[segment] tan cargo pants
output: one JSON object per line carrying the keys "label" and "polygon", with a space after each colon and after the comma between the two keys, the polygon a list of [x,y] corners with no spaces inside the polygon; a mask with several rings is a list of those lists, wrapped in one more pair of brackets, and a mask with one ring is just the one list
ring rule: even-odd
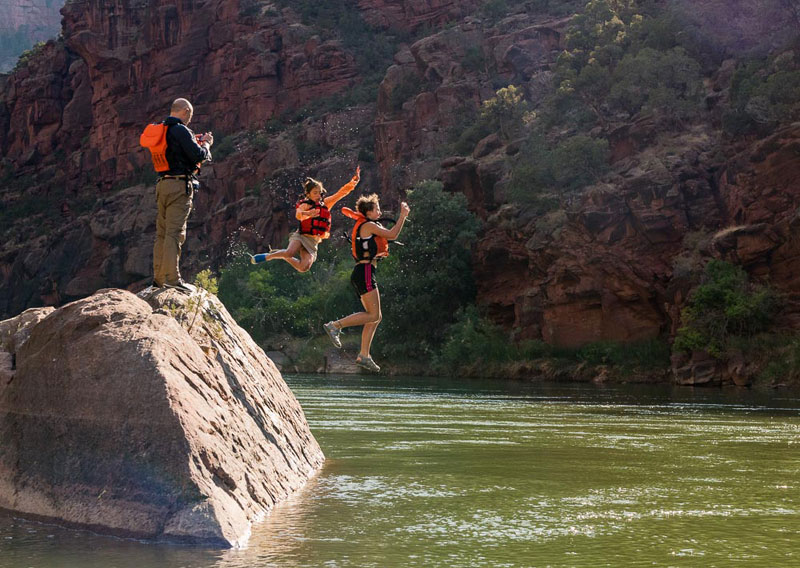
{"label": "tan cargo pants", "polygon": [[186,188],[186,180],[180,179],[163,179],[156,184],[156,196],[158,210],[156,224],[156,236],[153,255],[154,281],[159,285],[177,283],[180,279],[179,262],[182,246],[185,241],[187,221],[192,208],[193,191],[187,195]]}

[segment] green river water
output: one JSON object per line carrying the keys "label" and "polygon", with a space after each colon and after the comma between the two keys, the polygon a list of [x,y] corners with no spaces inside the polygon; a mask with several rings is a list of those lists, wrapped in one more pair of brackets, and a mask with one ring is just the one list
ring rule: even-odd
{"label": "green river water", "polygon": [[416,379],[299,376],[286,378],[303,406],[312,429],[327,457],[326,465],[304,490],[276,508],[266,520],[256,525],[247,549],[218,551],[114,539],[0,516],[0,568],[146,568],[369,567],[680,566],[800,566],[800,394],[777,391],[769,393],[626,386],[548,385],[471,381],[447,382]]}

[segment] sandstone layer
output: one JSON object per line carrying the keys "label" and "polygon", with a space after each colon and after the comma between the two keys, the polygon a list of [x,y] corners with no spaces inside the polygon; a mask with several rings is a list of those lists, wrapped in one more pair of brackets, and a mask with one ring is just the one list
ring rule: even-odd
{"label": "sandstone layer", "polygon": [[5,356],[0,400],[0,507],[22,515],[127,537],[184,541],[219,546],[237,546],[246,543],[251,523],[269,511],[273,505],[301,487],[325,459],[309,428],[299,405],[273,363],[235,323],[217,298],[201,290],[190,297],[165,289],[143,299],[121,290],[107,289],[47,314],[27,312],[0,325]]}
{"label": "sandstone layer", "polygon": [[447,0],[358,0],[358,6],[363,12],[364,19],[372,25],[383,28],[397,28],[405,30],[412,30],[422,26],[435,27],[470,14],[483,3],[479,0],[463,0],[457,1]]}

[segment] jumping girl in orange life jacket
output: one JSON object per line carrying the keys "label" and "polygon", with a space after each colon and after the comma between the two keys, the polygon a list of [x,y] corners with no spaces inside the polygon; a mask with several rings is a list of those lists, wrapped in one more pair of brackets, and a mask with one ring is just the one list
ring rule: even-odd
{"label": "jumping girl in orange life jacket", "polygon": [[397,238],[409,213],[410,209],[406,202],[402,203],[399,218],[392,229],[386,229],[377,221],[382,217],[377,194],[359,197],[356,204],[357,214],[347,214],[354,218],[358,217],[352,236],[353,257],[356,262],[351,278],[351,283],[359,296],[365,311],[352,314],[344,318],[324,324],[324,329],[336,347],[341,348],[340,332],[342,328],[363,325],[360,351],[355,363],[370,371],[379,372],[380,368],[370,357],[370,348],[376,329],[382,318],[379,293],[375,277],[378,259],[388,255],[387,242]]}
{"label": "jumping girl in orange life jacket", "polygon": [[[334,195],[322,199],[325,189],[322,183],[312,178],[307,178],[304,184],[305,198],[297,202],[295,216],[299,223],[298,230],[289,235],[289,246],[285,249],[257,254],[251,257],[251,263],[257,263],[277,259],[283,259],[300,272],[308,271],[316,259],[319,243],[330,236],[331,220],[330,211],[336,203],[351,192],[360,181],[360,165],[350,181],[339,189]],[[299,259],[294,256],[299,253]]]}

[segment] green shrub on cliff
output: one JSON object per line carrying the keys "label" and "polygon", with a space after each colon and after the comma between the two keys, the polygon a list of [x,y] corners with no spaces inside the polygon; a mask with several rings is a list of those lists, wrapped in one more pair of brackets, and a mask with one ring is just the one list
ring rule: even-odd
{"label": "green shrub on cliff", "polygon": [[446,149],[445,153],[455,153],[459,155],[470,155],[478,142],[493,133],[498,132],[500,136],[507,140],[520,136],[533,115],[529,113],[529,104],[524,98],[523,88],[512,85],[497,90],[494,97],[485,101],[479,110],[466,105],[454,110],[455,121],[449,131],[450,144]]}
{"label": "green shrub on cliff", "polygon": [[14,68],[14,72],[21,68],[27,66],[39,53],[43,51],[47,43],[41,40],[32,47],[21,54]]}
{"label": "green shrub on cliff", "polygon": [[552,153],[551,174],[555,184],[571,190],[579,188],[594,182],[609,168],[607,163],[609,150],[608,143],[605,139],[594,139],[585,135],[577,135],[566,139],[559,143]]}
{"label": "green shrub on cliff", "polygon": [[558,58],[556,69],[556,91],[550,112],[551,120],[560,121],[560,117],[574,115],[583,107],[583,117],[592,116],[601,124],[617,119],[620,112],[632,117],[642,111],[652,112],[667,125],[689,117],[700,110],[703,92],[700,65],[680,42],[679,23],[672,12],[650,5],[642,5],[624,0],[590,0],[583,12],[575,17],[566,35],[567,50]]}
{"label": "green shrub on cliff", "polygon": [[528,104],[525,100],[522,88],[512,85],[496,90],[495,97],[487,100],[483,103],[481,111],[481,118],[504,138],[508,141],[520,133],[524,123]]}
{"label": "green shrub on cliff", "polygon": [[458,108],[454,113],[455,117],[455,121],[449,130],[449,146],[445,149],[447,154],[468,155],[472,153],[475,147],[480,140],[493,133],[494,130],[487,120],[483,119],[477,109],[466,107]]}
{"label": "green shrub on cliff", "polygon": [[683,325],[678,331],[673,347],[677,351],[690,352],[696,350],[704,350],[716,357],[722,357],[733,339],[751,337],[767,329],[771,322],[777,306],[777,299],[774,293],[768,288],[751,284],[745,271],[739,267],[723,261],[711,260],[706,267],[701,284],[696,287],[681,315]]}
{"label": "green shrub on cliff", "polygon": [[611,106],[632,116],[644,109],[669,121],[679,120],[689,118],[699,110],[703,89],[700,79],[700,65],[688,55],[683,48],[677,47],[666,51],[660,51],[650,48],[644,48],[634,55],[625,55],[615,69],[612,76],[613,84],[609,90],[608,99]]}
{"label": "green shrub on cliff", "polygon": [[723,126],[726,132],[732,135],[741,135],[753,133],[765,135],[774,130],[778,125],[800,120],[800,57],[792,52],[787,52],[769,60],[755,60],[740,66],[733,75],[731,82],[729,107],[723,116]]}
{"label": "green shrub on cliff", "polygon": [[214,276],[210,269],[204,269],[196,275],[194,283],[198,287],[212,294],[217,295],[219,291],[218,282],[218,278]]}
{"label": "green shrub on cliff", "polygon": [[[555,66],[552,91],[533,112],[524,107],[525,101],[504,97],[515,104],[498,105],[498,109],[507,111],[503,120],[525,139],[518,154],[512,160],[512,173],[505,193],[514,201],[532,205],[542,212],[558,208],[574,193],[601,180],[609,169],[609,144],[605,136],[618,123],[633,120],[641,113],[648,113],[664,128],[676,127],[700,111],[703,91],[700,65],[675,34],[680,28],[680,19],[663,7],[624,0],[591,0],[572,21],[565,38],[566,48],[558,58]],[[483,122],[500,131],[498,119],[487,123],[484,112]],[[517,110],[513,117],[508,109]]]}
{"label": "green shrub on cliff", "polygon": [[526,142],[515,162],[508,191],[511,198],[516,202],[541,205],[542,211],[553,209],[567,193],[578,190],[597,181],[608,169],[608,143],[605,139],[592,137],[581,134],[563,139],[553,147],[539,134],[533,134]]}

